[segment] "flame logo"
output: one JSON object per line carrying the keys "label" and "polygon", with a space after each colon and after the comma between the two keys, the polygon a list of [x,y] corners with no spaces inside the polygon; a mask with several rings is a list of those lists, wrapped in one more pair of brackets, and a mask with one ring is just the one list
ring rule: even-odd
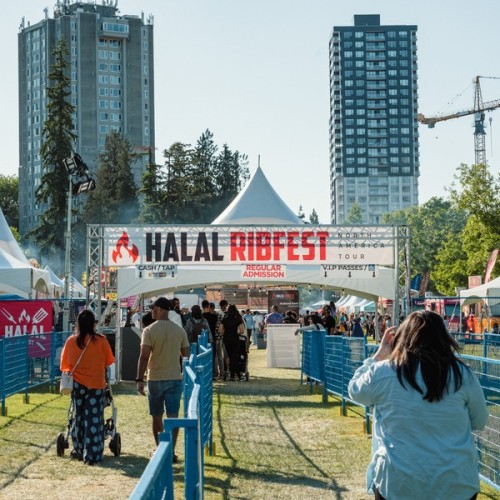
{"label": "flame logo", "polygon": [[26,323],[30,323],[31,318],[27,312],[24,308],[18,319],[19,323],[26,322]]}
{"label": "flame logo", "polygon": [[134,264],[138,258],[139,252],[137,246],[133,243],[129,248],[129,238],[128,234],[124,231],[119,239],[118,239],[115,250],[113,250],[112,254],[112,258],[113,262],[118,263],[118,260],[121,260],[125,258],[123,254],[122,255],[122,250],[126,250],[128,254],[128,257]]}

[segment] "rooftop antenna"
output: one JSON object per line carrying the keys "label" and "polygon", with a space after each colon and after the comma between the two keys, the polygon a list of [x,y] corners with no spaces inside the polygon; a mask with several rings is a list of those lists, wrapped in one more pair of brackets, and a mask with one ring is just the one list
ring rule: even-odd
{"label": "rooftop antenna", "polygon": [[260,168],[260,155],[258,155],[258,168]]}

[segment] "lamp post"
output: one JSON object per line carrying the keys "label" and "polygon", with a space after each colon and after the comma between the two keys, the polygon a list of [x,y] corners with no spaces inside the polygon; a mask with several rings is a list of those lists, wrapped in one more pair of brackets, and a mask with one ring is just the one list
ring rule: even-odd
{"label": "lamp post", "polygon": [[64,292],[66,303],[64,308],[63,327],[65,331],[69,331],[69,314],[70,284],[72,277],[71,248],[72,234],[72,200],[73,196],[96,188],[95,180],[89,176],[87,166],[78,153],[72,156],[64,160],[63,163],[68,173],[68,177],[69,183],[67,197],[67,219],[65,241],[65,283]]}

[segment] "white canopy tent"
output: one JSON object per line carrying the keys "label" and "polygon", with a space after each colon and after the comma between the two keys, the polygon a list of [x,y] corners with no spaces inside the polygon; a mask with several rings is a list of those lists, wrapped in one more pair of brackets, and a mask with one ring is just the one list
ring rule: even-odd
{"label": "white canopy tent", "polygon": [[25,298],[33,298],[33,294],[41,293],[49,295],[51,291],[51,285],[50,276],[47,271],[33,267],[30,263],[15,239],[9,226],[1,209],[0,210],[0,294],[13,294]]}
{"label": "white canopy tent", "polygon": [[56,298],[59,298],[64,292],[64,281],[59,278],[50,267],[51,266],[45,266],[44,270],[48,272],[50,277],[51,285],[51,295]]}
{"label": "white canopy tent", "polygon": [[[72,298],[85,298],[86,296],[86,288],[73,276],[71,276],[71,278],[69,288],[69,296]],[[61,281],[63,285],[63,291],[64,289],[65,281],[65,277]]]}
{"label": "white canopy tent", "polygon": [[33,298],[33,294],[39,292],[45,294],[50,294],[50,280],[49,273],[44,270],[35,268],[27,262],[23,262],[17,259],[0,247],[0,294],[14,294],[26,299]]}
{"label": "white canopy tent", "polygon": [[471,304],[481,300],[485,301],[486,305],[490,307],[500,304],[500,277],[499,277],[489,282],[469,289],[460,291],[460,300],[461,306]]}

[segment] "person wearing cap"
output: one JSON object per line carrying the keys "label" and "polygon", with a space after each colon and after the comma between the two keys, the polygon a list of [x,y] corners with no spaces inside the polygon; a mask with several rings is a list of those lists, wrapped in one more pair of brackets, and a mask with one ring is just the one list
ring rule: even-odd
{"label": "person wearing cap", "polygon": [[[140,354],[138,362],[136,383],[139,394],[145,395],[145,385],[144,376],[147,370],[147,380],[149,407],[150,414],[152,418],[152,429],[155,441],[158,446],[158,434],[163,431],[163,413],[166,412],[168,418],[177,418],[179,414],[180,402],[183,389],[181,368],[178,356],[189,357],[190,353],[188,338],[185,330],[167,317],[171,308],[170,301],[164,297],[159,297],[152,305],[151,310],[154,322],[142,331]],[[175,454],[175,447],[178,433],[178,429],[173,430],[174,463],[178,463],[178,458]]]}

